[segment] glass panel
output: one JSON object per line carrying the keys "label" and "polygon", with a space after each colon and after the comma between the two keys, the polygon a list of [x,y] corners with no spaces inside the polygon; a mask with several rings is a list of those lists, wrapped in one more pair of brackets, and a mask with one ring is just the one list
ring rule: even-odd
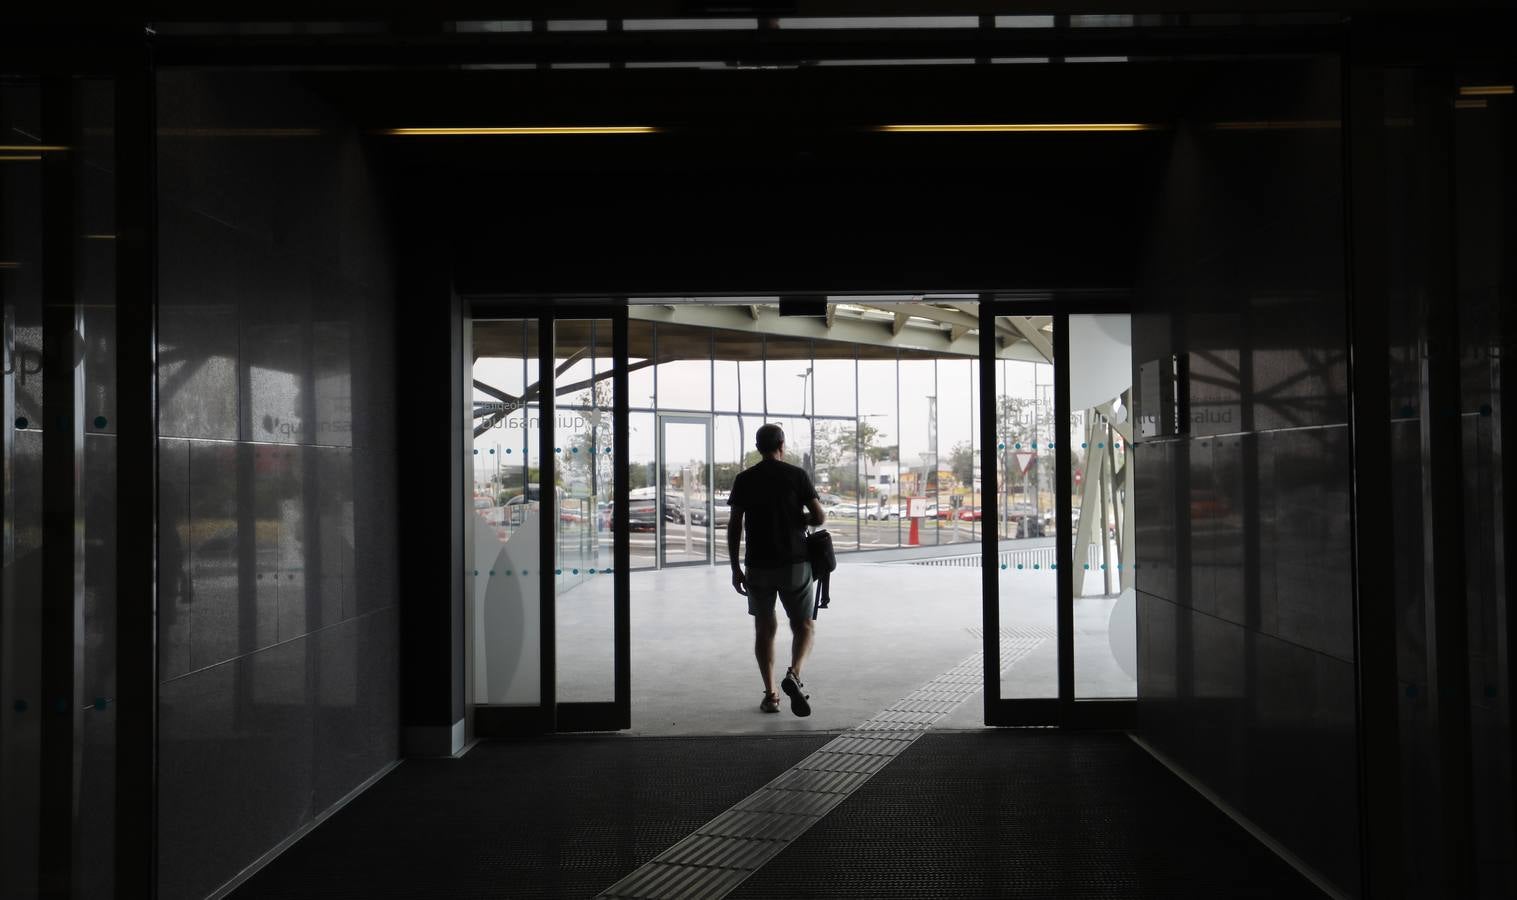
{"label": "glass panel", "polygon": [[860,524],[860,546],[867,549],[897,546],[901,540],[901,471],[897,406],[897,375],[894,349],[860,347],[861,357],[858,362],[859,462],[864,493],[878,517]]}
{"label": "glass panel", "polygon": [[539,550],[541,542],[539,438],[537,328],[534,320],[506,320],[473,323],[472,414],[474,423],[470,496],[466,500],[465,572],[474,629],[473,664],[476,700],[486,704],[534,705],[540,702],[540,593]]}
{"label": "glass panel", "polygon": [[628,323],[629,358],[628,363],[628,395],[629,409],[652,409],[655,405],[653,358],[653,326],[648,322],[632,321]]}
{"label": "glass panel", "polygon": [[555,364],[562,373],[556,380],[555,451],[558,512],[555,533],[555,560],[557,700],[613,702],[615,695],[611,519],[615,468],[612,451],[614,394],[611,344],[612,324],[609,320],[562,320],[555,322]]}
{"label": "glass panel", "polygon": [[[799,416],[776,416],[771,414],[768,418],[762,421],[780,425],[785,435],[783,461],[805,469],[815,484],[816,476],[813,449],[812,419]],[[756,434],[757,426],[753,430]]]}
{"label": "glass panel", "polygon": [[714,330],[713,334],[715,363],[714,375],[715,409],[723,411],[762,414],[764,410],[763,356],[764,344],[762,337],[752,333],[721,330]]}
{"label": "glass panel", "polygon": [[1136,598],[1133,583],[1133,470],[1129,468],[1131,365],[1130,317],[1123,315],[1071,316],[1070,321],[1070,376],[1074,527],[1071,538],[1074,551],[1075,694],[1077,698],[1135,697],[1136,693]]}
{"label": "glass panel", "polygon": [[86,708],[80,730],[79,813],[77,887],[80,896],[102,898],[113,895],[116,716],[116,631],[117,461],[116,420],[115,210],[114,199],[114,87],[106,81],[81,81],[77,95],[84,134],[80,142],[78,214],[84,239],[75,249],[78,301],[82,309],[81,333],[86,347],[80,374],[82,378],[83,464],[79,472],[82,509],[84,590],[81,705]]}
{"label": "glass panel", "polygon": [[817,341],[814,347],[814,412],[819,415],[854,417],[856,405],[855,374],[855,345],[835,342]]}
{"label": "glass panel", "polygon": [[858,433],[857,420],[851,417],[847,419],[815,419],[814,424],[815,485],[827,515],[826,529],[832,534],[835,550],[856,549],[861,520],[880,520],[880,513],[872,504],[867,492],[861,490],[857,448]]}
{"label": "glass panel", "polygon": [[836,418],[816,419],[812,425],[815,484],[829,515],[828,529],[838,550],[857,549],[858,522],[863,519],[870,499],[860,482],[857,447],[858,435],[856,412],[856,345],[836,342],[820,341],[815,343],[812,370],[812,400],[817,414]]}
{"label": "glass panel", "polygon": [[1054,516],[1056,425],[1053,403],[1053,366],[1044,354],[1052,343],[1051,331],[1039,329],[1043,338],[1034,342],[1022,339],[1007,345],[996,365],[997,503],[995,511],[999,548],[995,564],[999,570],[999,611],[1002,635],[1001,697],[1009,699],[1058,697],[1056,620],[1057,612],[1056,549],[1051,535]]}
{"label": "glass panel", "polygon": [[709,411],[711,407],[711,392],[710,333],[708,329],[686,326],[660,325],[656,327],[658,408],[665,410]]}
{"label": "glass panel", "polygon": [[760,458],[752,439],[762,421],[756,416],[746,417],[719,415],[714,418],[714,516],[716,531],[714,536],[716,557],[719,562],[726,562],[729,558],[726,536],[726,530],[730,517],[730,509],[727,504],[733,482],[739,472],[757,463]]}
{"label": "glass panel", "polygon": [[[0,211],[5,216],[0,231],[0,296],[4,303],[4,487],[4,594],[0,611],[0,695],[4,700],[4,723],[0,730],[0,790],[5,815],[0,815],[0,896],[24,897],[37,896],[41,688],[41,675],[42,437],[42,167],[39,160],[0,163]],[[36,83],[0,83],[0,124],[10,143],[23,135],[41,135],[40,91]]]}
{"label": "glass panel", "polygon": [[[899,367],[899,433],[901,437],[901,454],[900,491],[903,502],[903,543],[907,545],[935,544],[937,540],[937,519],[938,467],[936,361],[922,353],[902,351]],[[922,502],[910,505],[909,498],[916,498]]]}
{"label": "glass panel", "polygon": [[662,548],[664,564],[707,563],[712,559],[708,546],[710,506],[708,483],[710,460],[708,443],[710,428],[709,422],[665,419],[662,424],[661,443],[662,493],[661,498],[663,533]]}
{"label": "glass panel", "polygon": [[977,429],[978,415],[978,361],[961,357],[940,359],[937,364],[938,400],[936,404],[939,448],[937,525],[940,544],[970,543],[977,539],[981,519]]}
{"label": "glass panel", "polygon": [[770,337],[765,342],[766,413],[771,419],[780,414],[807,414],[813,412],[812,393],[812,353],[810,340],[779,337]]}
{"label": "glass panel", "polygon": [[656,449],[657,435],[656,416],[651,412],[629,413],[628,459],[629,503],[629,530],[630,560],[632,569],[653,568],[657,565],[656,547],[658,527],[658,480]]}

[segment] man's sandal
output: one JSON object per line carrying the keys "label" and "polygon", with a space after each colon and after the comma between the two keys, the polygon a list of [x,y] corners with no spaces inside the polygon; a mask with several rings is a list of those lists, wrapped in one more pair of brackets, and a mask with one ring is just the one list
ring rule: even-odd
{"label": "man's sandal", "polygon": [[767,713],[778,713],[780,710],[780,699],[777,693],[766,692],[760,706],[761,711]]}
{"label": "man's sandal", "polygon": [[792,670],[788,670],[781,683],[781,689],[790,697],[792,712],[797,716],[802,717],[809,716],[811,712],[809,701],[809,694],[804,692],[804,685],[798,678]]}

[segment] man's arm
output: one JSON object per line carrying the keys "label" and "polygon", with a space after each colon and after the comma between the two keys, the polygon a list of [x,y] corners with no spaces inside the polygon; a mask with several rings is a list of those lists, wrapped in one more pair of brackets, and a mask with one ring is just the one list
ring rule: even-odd
{"label": "man's arm", "polygon": [[732,584],[739,594],[747,595],[746,580],[740,564],[740,548],[744,514],[742,508],[734,506],[731,511],[728,530],[727,540],[732,573]]}
{"label": "man's arm", "polygon": [[826,521],[826,514],[820,503],[817,492],[809,477],[805,472],[799,472],[800,481],[800,496],[805,498],[804,503],[807,514],[805,518],[806,524],[813,526],[821,526]]}

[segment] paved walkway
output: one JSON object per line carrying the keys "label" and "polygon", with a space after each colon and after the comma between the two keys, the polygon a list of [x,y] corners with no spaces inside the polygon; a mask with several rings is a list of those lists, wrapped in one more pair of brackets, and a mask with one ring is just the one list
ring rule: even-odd
{"label": "paved walkway", "polygon": [[[752,653],[752,627],[745,600],[732,589],[726,567],[691,567],[632,573],[632,735],[740,734],[851,729],[981,647],[980,573],[977,568],[843,563],[833,577],[833,602],[819,617],[815,650],[803,674],[813,696],[813,716],[802,720],[787,712],[767,716],[756,709],[763,692]],[[596,579],[559,597],[559,697],[564,700],[610,700],[610,579]],[[1003,696],[1056,696],[1053,577],[1051,572],[1002,572],[1002,627],[1044,641],[1003,673]],[[1077,668],[1083,693],[1132,694],[1131,679],[1116,665],[1106,644],[1106,627],[1115,599],[1091,598],[1077,602]],[[983,701],[977,694],[937,724],[939,728],[971,728],[983,725]],[[777,674],[782,674],[789,657],[788,630],[782,625],[777,645]]]}

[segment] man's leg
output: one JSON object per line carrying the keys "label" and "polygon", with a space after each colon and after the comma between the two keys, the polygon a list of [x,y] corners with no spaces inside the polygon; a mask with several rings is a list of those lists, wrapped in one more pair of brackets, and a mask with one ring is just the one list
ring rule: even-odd
{"label": "man's leg", "polygon": [[792,632],[792,661],[789,669],[799,678],[804,660],[809,653],[814,639],[814,622],[810,617],[790,618],[790,625]]}
{"label": "man's leg", "polygon": [[754,647],[755,657],[760,670],[766,695],[776,694],[773,675],[774,643],[777,631],[777,620],[775,612],[772,608],[766,613],[754,614],[755,642]]}

